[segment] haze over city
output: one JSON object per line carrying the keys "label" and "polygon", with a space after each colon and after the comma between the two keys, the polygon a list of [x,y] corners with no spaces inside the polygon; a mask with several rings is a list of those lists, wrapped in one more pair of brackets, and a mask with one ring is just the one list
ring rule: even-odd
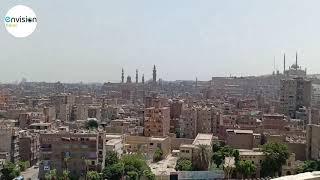
{"label": "haze over city", "polygon": [[[295,52],[299,53],[299,64],[308,68],[308,74],[320,72],[318,47],[320,27],[318,22],[320,2],[315,0],[303,2],[298,0],[271,0],[262,2],[246,0],[238,1],[219,1],[207,0],[199,2],[191,0],[133,1],[129,0],[117,1],[81,1],[69,0],[41,1],[31,0],[23,3],[33,8],[38,18],[38,25],[36,31],[30,36],[24,39],[13,38],[2,25],[0,29],[1,67],[0,77],[2,82],[10,82],[25,78],[30,81],[69,82],[119,82],[122,66],[128,75],[134,76],[136,69],[148,79],[152,79],[152,68],[155,63],[158,69],[158,76],[165,80],[193,80],[197,77],[201,80],[208,80],[213,76],[241,76],[271,74],[274,68],[274,56],[276,61],[276,69],[283,70],[282,57],[285,52],[287,56],[287,64],[293,64]],[[17,2],[4,0],[0,2],[0,13],[2,17]]]}

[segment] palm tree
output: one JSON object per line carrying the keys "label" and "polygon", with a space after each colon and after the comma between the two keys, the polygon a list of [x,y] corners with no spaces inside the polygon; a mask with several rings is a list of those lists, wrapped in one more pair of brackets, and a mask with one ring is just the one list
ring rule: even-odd
{"label": "palm tree", "polygon": [[197,150],[196,148],[197,154],[195,162],[194,160],[197,169],[202,170],[207,170],[211,163],[210,164],[212,153],[210,146],[204,144],[200,144],[198,145],[197,146]]}
{"label": "palm tree", "polygon": [[57,178],[57,174],[56,169],[52,169],[54,170],[50,170],[49,173],[46,174],[45,177],[46,180],[56,180]]}
{"label": "palm tree", "polygon": [[63,173],[63,180],[68,180],[69,179],[69,175],[71,173],[67,170],[64,170]]}
{"label": "palm tree", "polygon": [[88,171],[86,177],[87,180],[100,180],[101,179],[99,173],[95,171]]}

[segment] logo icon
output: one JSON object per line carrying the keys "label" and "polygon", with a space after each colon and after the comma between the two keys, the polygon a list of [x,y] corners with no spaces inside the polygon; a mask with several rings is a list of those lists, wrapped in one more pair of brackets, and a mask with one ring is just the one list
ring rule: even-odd
{"label": "logo icon", "polygon": [[22,37],[26,37],[32,34],[36,28],[37,24],[37,19],[36,15],[33,10],[29,7],[22,5],[18,5],[13,7],[9,10],[4,18],[5,28],[6,26],[7,31],[15,37],[22,38]]}

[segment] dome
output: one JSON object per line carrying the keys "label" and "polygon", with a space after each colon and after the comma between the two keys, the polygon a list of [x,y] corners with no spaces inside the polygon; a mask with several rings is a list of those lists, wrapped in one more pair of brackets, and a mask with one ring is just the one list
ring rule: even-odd
{"label": "dome", "polygon": [[126,112],[121,108],[120,107],[119,112],[120,114],[124,114]]}

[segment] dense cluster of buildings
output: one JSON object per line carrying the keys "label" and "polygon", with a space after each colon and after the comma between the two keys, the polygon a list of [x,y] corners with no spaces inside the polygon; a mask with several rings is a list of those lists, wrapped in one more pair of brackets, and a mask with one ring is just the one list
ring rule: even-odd
{"label": "dense cluster of buildings", "polygon": [[[208,81],[179,81],[167,82],[157,78],[156,66],[153,67],[153,76],[150,80],[146,80],[143,74],[140,82],[137,69],[134,82],[129,75],[126,79],[123,68],[121,74],[121,81],[117,83],[91,84],[77,84],[22,82],[18,84],[0,84],[0,162],[10,161],[14,163],[21,161],[28,161],[31,166],[39,164],[39,178],[43,179],[46,173],[53,169],[59,174],[68,169],[70,173],[83,178],[88,170],[101,172],[105,165],[106,151],[115,151],[120,158],[123,154],[142,153],[151,160],[157,148],[162,150],[164,159],[168,158],[181,157],[193,160],[197,154],[199,145],[206,145],[211,148],[212,144],[216,142],[224,142],[231,147],[239,150],[240,160],[250,160],[257,168],[253,177],[260,178],[261,163],[266,156],[261,150],[261,145],[270,142],[280,142],[286,144],[291,154],[287,162],[282,168],[282,175],[295,174],[298,163],[308,159],[319,159],[320,151],[320,124],[320,97],[312,78],[308,78],[306,70],[302,70],[298,64],[296,55],[296,63],[282,73],[278,72],[271,75],[253,77],[214,77]],[[156,176],[170,176],[175,170],[168,167],[153,170]],[[87,125],[89,121],[95,121],[100,126],[96,129],[88,129]]]}

